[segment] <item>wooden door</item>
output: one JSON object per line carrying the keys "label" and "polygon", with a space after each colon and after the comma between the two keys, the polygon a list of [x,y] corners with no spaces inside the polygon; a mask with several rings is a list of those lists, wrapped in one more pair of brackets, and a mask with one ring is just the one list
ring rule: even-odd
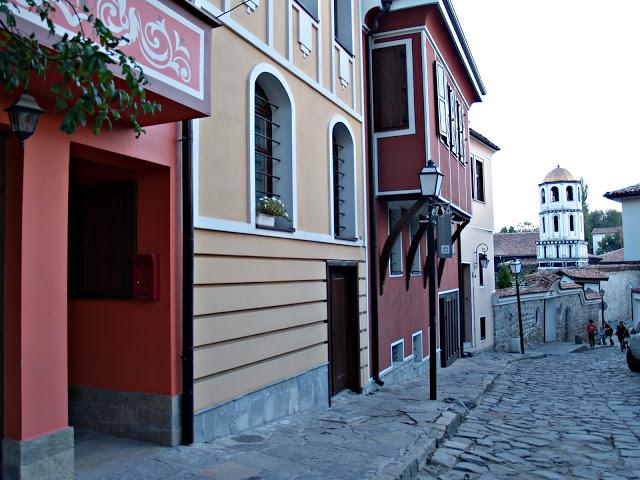
{"label": "wooden door", "polygon": [[441,367],[449,367],[459,356],[459,304],[458,291],[449,293],[440,296],[439,306],[440,322]]}
{"label": "wooden door", "polygon": [[328,314],[329,320],[330,394],[333,395],[345,389],[359,391],[359,380],[358,376],[359,362],[358,295],[357,282],[357,267],[336,267],[330,266],[328,272]]}

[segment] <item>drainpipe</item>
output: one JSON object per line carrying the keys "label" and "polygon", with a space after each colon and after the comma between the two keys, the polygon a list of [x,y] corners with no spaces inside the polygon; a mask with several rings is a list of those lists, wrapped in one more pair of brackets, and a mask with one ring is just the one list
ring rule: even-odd
{"label": "drainpipe", "polygon": [[181,123],[181,140],[182,208],[182,304],[182,403],[181,407],[182,427],[182,444],[192,444],[194,440],[193,424],[194,420],[194,406],[193,383],[194,374],[193,335],[193,300],[194,244],[193,211],[192,166],[193,151],[192,146],[193,139],[192,122],[188,120]]}
{"label": "drainpipe", "polygon": [[[378,301],[378,255],[377,232],[377,214],[374,175],[373,166],[373,145],[374,137],[372,117],[373,107],[371,97],[366,91],[367,100],[366,121],[368,128],[368,144],[367,181],[369,210],[369,245],[370,249],[369,253],[370,263],[369,289],[372,298],[370,310],[371,319],[372,369],[373,379],[377,385],[383,386],[385,382],[380,378],[379,355],[379,324]],[[367,56],[367,67],[368,89],[372,89],[370,74],[369,76],[372,40],[371,36],[378,30],[380,21],[385,14],[389,11],[393,0],[383,0],[381,10],[377,13],[372,26],[366,34]]]}

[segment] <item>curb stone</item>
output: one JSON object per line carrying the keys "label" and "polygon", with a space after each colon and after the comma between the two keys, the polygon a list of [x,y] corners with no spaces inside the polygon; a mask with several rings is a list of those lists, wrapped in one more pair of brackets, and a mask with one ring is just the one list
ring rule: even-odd
{"label": "curb stone", "polygon": [[[398,463],[386,467],[378,478],[382,480],[411,480],[418,479],[420,470],[430,461],[437,448],[443,445],[445,441],[456,433],[459,427],[473,408],[480,404],[484,395],[492,389],[501,373],[495,373],[487,383],[472,398],[463,400],[459,399],[447,399],[459,407],[461,411],[447,410],[443,411],[434,424],[443,426],[435,438],[428,438],[422,437],[409,447]],[[507,365],[512,361],[517,361],[516,359],[508,361]]]}

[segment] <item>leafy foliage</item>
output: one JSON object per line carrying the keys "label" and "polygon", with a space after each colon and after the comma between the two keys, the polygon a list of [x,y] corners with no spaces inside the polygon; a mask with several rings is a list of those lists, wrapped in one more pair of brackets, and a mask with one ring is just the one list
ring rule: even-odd
{"label": "leafy foliage", "polygon": [[[146,98],[144,87],[148,82],[142,68],[133,57],[126,55],[119,47],[129,41],[125,38],[114,35],[99,18],[95,17],[84,2],[80,12],[70,0],[24,0],[30,10],[39,16],[51,37],[55,36],[55,26],[52,20],[56,10],[54,5],[63,2],[73,11],[79,22],[79,31],[72,36],[65,34],[49,48],[42,46],[33,31],[25,35],[19,30],[16,20],[19,7],[10,0],[0,0],[0,82],[6,91],[11,92],[23,87],[26,92],[29,88],[30,80],[35,76],[45,79],[49,75],[56,80],[51,89],[55,96],[55,109],[64,112],[60,130],[70,134],[91,122],[94,134],[99,134],[104,127],[111,129],[114,121],[126,118],[138,136],[144,131],[138,121],[139,115],[152,114],[161,109],[161,105]],[[117,87],[114,71],[118,71],[127,88]]]}
{"label": "leafy foliage", "polygon": [[623,240],[622,236],[620,232],[616,232],[612,234],[606,234],[603,238],[598,244],[598,253],[602,254],[617,250],[623,247]]}
{"label": "leafy foliage", "polygon": [[513,286],[513,281],[511,272],[509,268],[506,263],[502,263],[497,273],[496,278],[496,288],[499,289],[509,288]]}
{"label": "leafy foliage", "polygon": [[257,213],[277,217],[282,217],[288,219],[287,207],[282,201],[275,197],[263,196],[258,200],[256,208]]}
{"label": "leafy foliage", "polygon": [[600,228],[615,227],[622,226],[622,215],[620,211],[613,209],[609,209],[607,210],[595,210],[590,214],[591,222],[593,228]]}
{"label": "leafy foliage", "polygon": [[583,178],[580,179],[581,197],[582,208],[583,214],[584,226],[585,240],[587,243],[588,253],[593,253],[592,243],[592,233],[593,227],[589,210],[588,203],[588,185],[584,182]]}
{"label": "leafy foliage", "polygon": [[503,226],[499,233],[512,233],[533,232],[537,232],[539,227],[534,226],[531,222],[527,221],[518,223],[515,227],[512,225],[508,227]]}

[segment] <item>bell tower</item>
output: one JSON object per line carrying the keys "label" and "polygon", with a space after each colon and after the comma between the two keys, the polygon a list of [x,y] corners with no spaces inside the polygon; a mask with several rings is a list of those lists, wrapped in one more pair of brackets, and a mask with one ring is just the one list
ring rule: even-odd
{"label": "bell tower", "polygon": [[588,257],[587,244],[584,240],[584,221],[582,208],[581,185],[568,170],[559,166],[548,173],[543,182],[539,184],[540,219],[539,238],[537,242],[537,252],[538,268],[583,267],[588,264]]}

